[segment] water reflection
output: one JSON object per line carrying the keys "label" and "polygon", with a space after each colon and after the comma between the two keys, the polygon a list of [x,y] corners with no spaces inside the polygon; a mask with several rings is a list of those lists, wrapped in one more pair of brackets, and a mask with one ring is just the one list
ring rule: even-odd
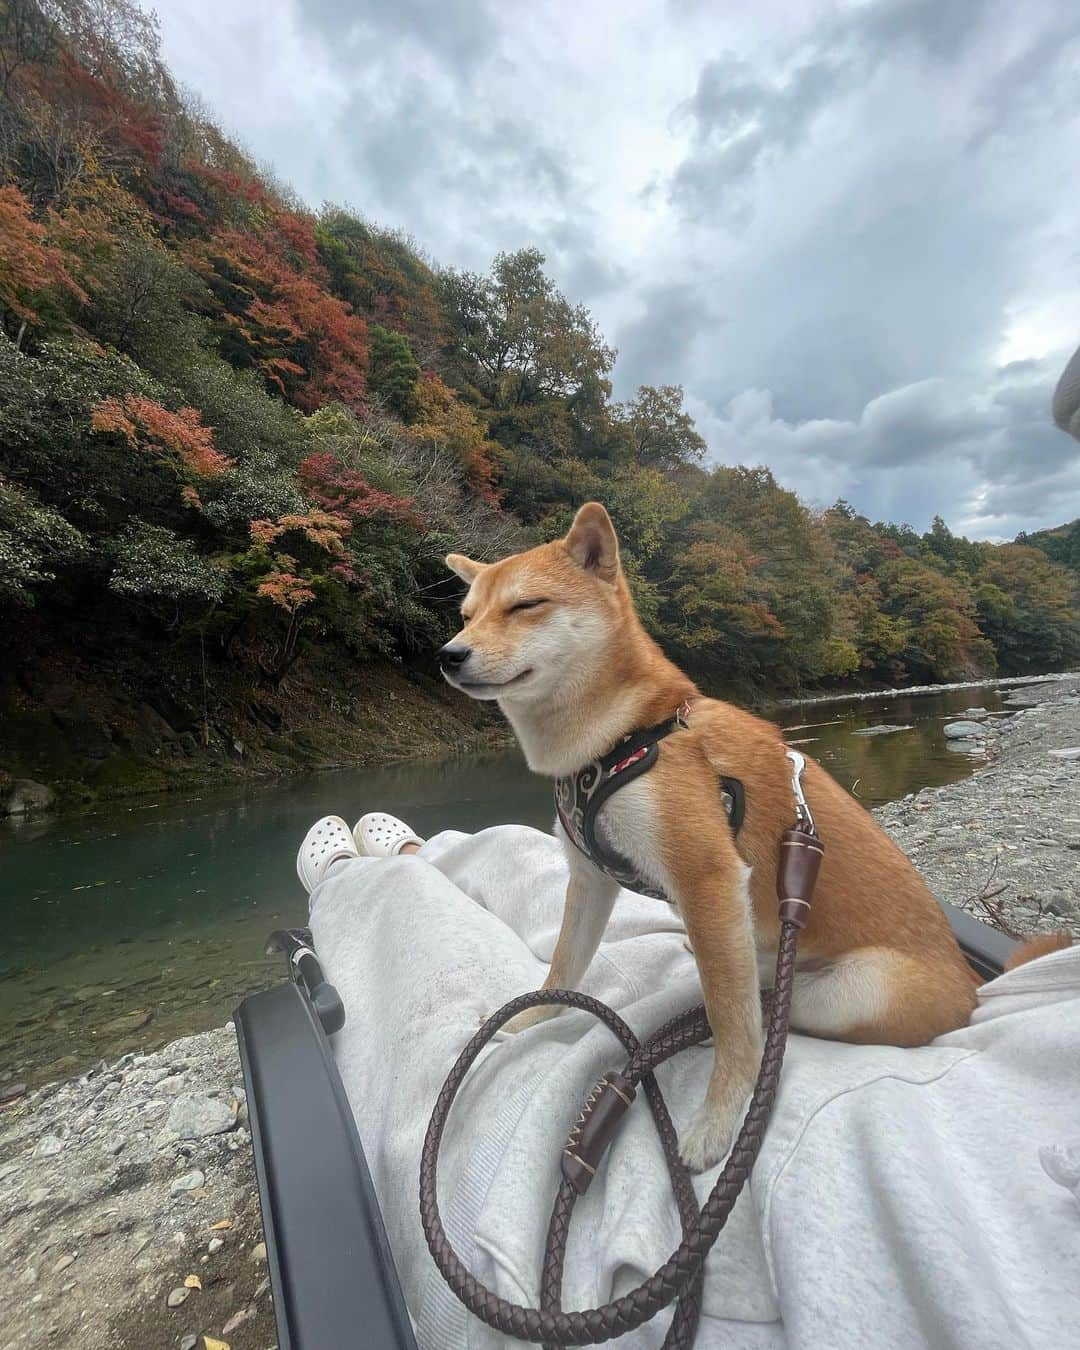
{"label": "water reflection", "polygon": [[[160,1044],[177,1035],[221,1023],[242,995],[277,978],[281,964],[262,955],[263,940],[272,927],[304,923],[305,904],[293,870],[297,844],[313,818],[333,812],[349,818],[376,807],[404,816],[423,835],[448,826],[468,830],[513,820],[548,829],[553,815],[549,784],[529,774],[517,749],[489,756],[344,771],[109,808],[79,819],[35,822],[0,833],[0,902],[5,936],[0,963],[0,1023],[6,1048],[0,1069],[13,1068],[20,1077],[48,1078],[138,1045]],[[926,785],[953,781],[971,772],[971,758],[948,747],[942,731],[945,721],[973,706],[999,711],[1000,695],[988,690],[787,708],[777,716],[787,734],[870,807]],[[873,737],[853,733],[883,722],[912,729]]]}

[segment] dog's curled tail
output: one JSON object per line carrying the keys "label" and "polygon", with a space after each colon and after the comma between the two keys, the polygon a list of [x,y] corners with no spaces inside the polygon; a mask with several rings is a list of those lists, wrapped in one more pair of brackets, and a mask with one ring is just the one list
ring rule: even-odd
{"label": "dog's curled tail", "polygon": [[1064,930],[1055,933],[1041,934],[1027,940],[1020,945],[1006,963],[1005,970],[1010,971],[1024,964],[1055,951],[1064,949],[1073,945],[1072,935]]}

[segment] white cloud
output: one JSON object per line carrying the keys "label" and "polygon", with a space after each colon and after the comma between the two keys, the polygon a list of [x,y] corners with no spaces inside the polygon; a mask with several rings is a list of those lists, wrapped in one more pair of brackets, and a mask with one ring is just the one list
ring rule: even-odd
{"label": "white cloud", "polygon": [[498,249],[538,244],[571,298],[585,300],[620,353],[616,390],[623,397],[639,382],[683,382],[715,459],[767,462],[782,481],[821,503],[843,494],[865,513],[924,525],[938,511],[955,527],[998,536],[1080,515],[1075,445],[1049,426],[1049,399],[1057,369],[1080,334],[1080,286],[1075,279],[1080,206],[1068,167],[1080,161],[1080,14],[1071,0],[840,0],[770,0],[755,6],[718,6],[687,0],[496,6],[473,0],[387,5],[371,0],[158,0],[166,57],[254,153],[313,205],[330,198],[411,233],[439,262],[482,269]]}

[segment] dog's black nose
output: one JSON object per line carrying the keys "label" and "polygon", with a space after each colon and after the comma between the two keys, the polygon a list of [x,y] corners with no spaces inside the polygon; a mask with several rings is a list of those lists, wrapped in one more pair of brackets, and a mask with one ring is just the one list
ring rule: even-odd
{"label": "dog's black nose", "polygon": [[438,653],[438,660],[442,671],[454,671],[461,667],[471,654],[471,647],[458,645],[452,643],[444,646]]}

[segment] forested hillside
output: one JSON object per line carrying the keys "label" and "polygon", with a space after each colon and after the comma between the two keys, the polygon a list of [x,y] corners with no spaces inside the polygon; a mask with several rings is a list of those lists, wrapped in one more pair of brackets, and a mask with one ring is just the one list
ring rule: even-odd
{"label": "forested hillside", "polygon": [[1038,548],[1054,562],[1076,573],[1080,573],[1080,520],[1075,520],[1066,525],[1019,536],[1017,542],[1021,544]]}
{"label": "forested hillside", "polygon": [[598,497],[614,515],[644,619],[670,652],[712,689],[782,691],[845,681],[921,681],[1062,668],[1080,652],[1072,576],[1033,546],[968,543],[937,521],[928,533],[869,521],[845,502],[815,513],[762,468],[713,466],[676,387],[644,387],[627,403],[612,399],[614,354],[586,310],[558,292],[535,249],[499,255],[482,277],[437,266],[402,236],[342,206],[309,209],[229,140],[206,110],[184,99],[160,61],[155,24],[130,0],[0,0],[0,604],[11,663],[0,717],[41,712],[40,672],[53,664],[166,712],[146,691],[184,676],[171,696],[197,709],[197,740],[235,741],[245,688],[272,724],[304,666],[328,662],[353,691],[388,662],[420,670],[454,626],[455,586],[440,562],[450,548],[487,558],[561,533],[580,502]]}

